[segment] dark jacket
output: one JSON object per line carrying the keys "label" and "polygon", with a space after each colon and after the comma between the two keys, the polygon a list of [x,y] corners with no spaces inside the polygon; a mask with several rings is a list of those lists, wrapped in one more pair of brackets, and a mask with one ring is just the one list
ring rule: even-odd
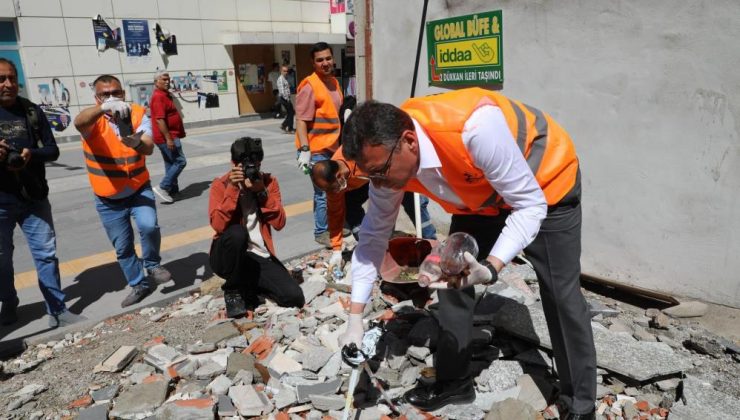
{"label": "dark jacket", "polygon": [[27,117],[27,110],[17,100],[14,106],[5,109],[5,111],[26,120],[26,129],[27,135],[22,139],[4,139],[9,143],[13,144],[19,151],[27,147],[31,152],[31,158],[27,165],[20,171],[10,171],[6,169],[4,164],[0,162],[0,191],[12,194],[20,198],[42,199],[47,197],[49,189],[45,174],[45,163],[57,160],[59,156],[59,150],[47,119],[41,108],[33,103],[37,116],[40,139],[36,140],[32,126]]}

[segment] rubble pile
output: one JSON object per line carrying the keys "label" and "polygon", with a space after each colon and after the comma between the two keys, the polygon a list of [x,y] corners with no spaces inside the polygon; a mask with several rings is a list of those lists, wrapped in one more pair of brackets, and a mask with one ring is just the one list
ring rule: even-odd
{"label": "rubble pile", "polygon": [[[100,323],[90,330],[67,335],[64,339],[36,345],[17,358],[4,362],[0,387],[0,419],[109,419],[215,419],[261,418],[274,419],[341,419],[351,368],[341,358],[338,339],[344,330],[349,302],[349,266],[341,283],[336,283],[326,271],[326,251],[290,262],[289,268],[301,281],[307,304],[302,308],[281,308],[267,301],[244,319],[225,319],[224,303],[219,294],[218,279],[212,279],[196,293],[164,308],[148,308]],[[598,360],[597,419],[653,419],[734,418],[740,411],[740,377],[737,344],[703,330],[690,319],[707,311],[699,301],[664,310],[635,308],[588,293]],[[557,369],[553,361],[534,273],[525,265],[510,265],[501,273],[499,283],[475,288],[480,299],[475,313],[473,363],[477,399],[472,404],[448,406],[428,414],[401,403],[398,414],[362,376],[354,399],[359,410],[349,418],[367,419],[559,419]],[[413,305],[419,296],[405,288],[385,285],[366,308],[365,320],[386,320],[376,356],[368,363],[390,399],[395,399],[418,383],[434,381],[433,361],[436,329],[428,312]]]}

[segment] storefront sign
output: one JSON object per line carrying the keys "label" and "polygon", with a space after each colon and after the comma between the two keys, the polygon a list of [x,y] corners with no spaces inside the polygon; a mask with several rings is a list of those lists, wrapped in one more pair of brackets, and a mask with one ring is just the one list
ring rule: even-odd
{"label": "storefront sign", "polygon": [[497,11],[485,12],[428,22],[426,28],[428,55],[428,80],[430,85],[439,86],[473,86],[503,84],[502,21],[502,11]]}

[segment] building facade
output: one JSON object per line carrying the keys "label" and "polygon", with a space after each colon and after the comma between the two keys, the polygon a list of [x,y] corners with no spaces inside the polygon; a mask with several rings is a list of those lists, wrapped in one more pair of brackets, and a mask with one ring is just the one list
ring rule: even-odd
{"label": "building facade", "polygon": [[146,105],[153,86],[153,77],[157,70],[166,69],[172,77],[172,91],[181,106],[186,124],[209,124],[231,121],[270,111],[274,100],[268,74],[276,62],[291,67],[291,77],[298,81],[312,71],[308,52],[312,44],[321,41],[331,44],[337,63],[337,74],[350,92],[353,85],[352,40],[348,40],[347,7],[327,0],[0,0],[0,56],[13,60],[19,68],[22,95],[42,105],[59,140],[76,138],[78,134],[71,123],[80,110],[95,103],[91,83],[100,74],[112,74],[120,78],[130,100]]}

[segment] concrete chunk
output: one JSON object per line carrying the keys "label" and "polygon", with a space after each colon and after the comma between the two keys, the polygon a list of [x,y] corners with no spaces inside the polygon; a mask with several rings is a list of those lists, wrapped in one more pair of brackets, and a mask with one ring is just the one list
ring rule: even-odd
{"label": "concrete chunk", "polygon": [[258,391],[252,385],[240,385],[236,386],[232,386],[229,390],[229,396],[241,416],[259,416],[268,413],[272,410],[272,405],[263,393]]}
{"label": "concrete chunk", "polygon": [[299,403],[304,403],[310,401],[310,395],[328,395],[335,394],[340,388],[342,384],[342,378],[337,378],[331,381],[309,384],[300,384],[296,386],[296,390]]}
{"label": "concrete chunk", "polygon": [[205,343],[219,343],[219,342],[239,335],[240,333],[238,329],[230,322],[225,322],[210,327],[205,330],[203,334],[202,341]]}
{"label": "concrete chunk", "polygon": [[304,282],[300,286],[303,292],[306,304],[310,304],[312,300],[325,291],[326,287],[326,282],[317,279]]}
{"label": "concrete chunk", "polygon": [[311,395],[310,397],[311,403],[315,409],[322,410],[320,411],[338,410],[344,408],[345,400],[344,396],[338,395]]}
{"label": "concrete chunk", "polygon": [[135,346],[121,346],[101,363],[94,368],[94,372],[117,372],[121,370],[135,357],[138,352]]}
{"label": "concrete chunk", "polygon": [[309,370],[313,372],[317,372],[322,369],[333,355],[334,353],[326,347],[320,346],[311,346],[308,350],[303,353],[302,363],[303,369]]}
{"label": "concrete chunk", "polygon": [[670,316],[675,318],[679,318],[700,317],[706,314],[708,310],[708,305],[702,302],[696,301],[686,301],[688,302],[683,302],[678,305],[664,309],[662,312]]}
{"label": "concrete chunk", "polygon": [[272,372],[275,372],[277,377],[279,377],[286,373],[294,372],[302,370],[302,365],[280,351],[273,356],[268,365],[268,369],[272,370],[271,375],[273,377]]}
{"label": "concrete chunk", "polygon": [[88,407],[81,410],[76,418],[78,420],[108,420],[108,412],[110,407],[109,403],[105,403],[99,404]]}
{"label": "concrete chunk", "polygon": [[135,419],[153,415],[156,409],[161,406],[165,400],[168,389],[168,382],[162,378],[151,382],[135,385],[124,392],[116,399],[114,407],[110,414],[111,417],[125,419]]}
{"label": "concrete chunk", "polygon": [[214,379],[206,388],[209,391],[214,395],[219,395],[226,394],[233,382],[225,375],[220,375]]}
{"label": "concrete chunk", "polygon": [[218,416],[222,418],[225,417],[232,417],[237,415],[237,411],[232,402],[231,398],[226,395],[218,395]]}
{"label": "concrete chunk", "polygon": [[110,401],[117,396],[120,389],[120,385],[116,384],[111,385],[107,386],[94,391],[91,393],[93,400],[97,403]]}
{"label": "concrete chunk", "polygon": [[212,419],[214,414],[215,408],[214,402],[209,398],[202,398],[198,399],[177,400],[166,403],[157,411],[157,420],[170,420],[193,419]]}

